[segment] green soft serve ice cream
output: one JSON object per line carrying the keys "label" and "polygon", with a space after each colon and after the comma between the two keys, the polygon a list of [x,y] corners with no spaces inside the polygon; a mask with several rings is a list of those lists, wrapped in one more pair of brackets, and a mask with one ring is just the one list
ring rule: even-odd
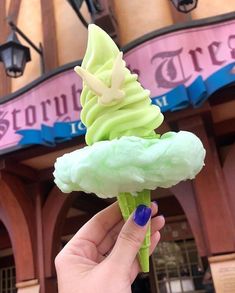
{"label": "green soft serve ice cream", "polygon": [[[154,134],[154,130],[162,123],[163,117],[158,106],[151,104],[150,93],[147,89],[146,91],[137,80],[137,75],[130,72],[125,66],[125,62],[119,58],[119,50],[113,41],[107,37],[105,32],[95,25],[91,25],[89,34],[87,50],[81,66],[84,71],[90,73],[93,79],[88,86],[86,78],[81,96],[81,103],[82,107],[81,116],[82,123],[87,127],[86,140],[88,145],[101,140],[109,140],[125,136],[130,136],[147,137]],[[114,88],[114,91],[110,93],[110,99],[114,98],[108,103],[104,103],[100,102],[101,97],[97,93],[97,81],[102,93],[102,85],[108,89]],[[122,91],[123,95],[118,101],[114,99],[115,89]],[[74,69],[80,74],[78,66]]]}

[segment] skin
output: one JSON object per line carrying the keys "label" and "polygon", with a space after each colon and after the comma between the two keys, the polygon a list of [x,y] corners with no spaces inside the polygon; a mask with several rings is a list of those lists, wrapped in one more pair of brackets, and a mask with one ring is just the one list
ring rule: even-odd
{"label": "skin", "polygon": [[[124,223],[117,203],[115,203],[97,214],[81,228],[56,257],[55,262],[58,279],[58,283],[59,293],[89,293],[93,292],[102,293],[106,292],[113,293],[131,293],[131,285],[140,271],[139,265],[136,256],[145,236],[149,222],[143,227],[139,226],[133,221],[132,216]],[[165,221],[163,216],[157,216],[158,206],[152,202],[151,207],[152,212],[151,217],[151,241],[150,254],[153,252],[160,239],[160,235],[159,230],[164,226]]]}

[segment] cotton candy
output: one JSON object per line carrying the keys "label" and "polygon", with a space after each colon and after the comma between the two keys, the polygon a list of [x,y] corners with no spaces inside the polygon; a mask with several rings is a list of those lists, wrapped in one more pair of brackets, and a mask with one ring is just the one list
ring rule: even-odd
{"label": "cotton candy", "polygon": [[101,141],[86,147],[64,155],[56,160],[54,174],[55,182],[60,189],[66,193],[74,191],[83,191],[87,193],[94,193],[100,197],[105,198],[118,196],[120,192],[128,192],[134,195],[139,192],[145,189],[153,190],[159,187],[168,188],[182,180],[193,179],[200,171],[204,165],[205,151],[201,142],[197,136],[189,132],[181,131],[177,133],[171,132],[162,135],[160,139],[147,139],[131,136],[126,136],[110,141]]}

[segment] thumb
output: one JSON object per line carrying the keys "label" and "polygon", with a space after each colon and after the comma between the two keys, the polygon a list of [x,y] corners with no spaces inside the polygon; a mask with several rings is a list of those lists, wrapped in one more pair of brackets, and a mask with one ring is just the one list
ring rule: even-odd
{"label": "thumb", "polygon": [[125,268],[128,269],[131,267],[142,244],[144,240],[147,231],[148,225],[149,220],[151,215],[151,208],[144,205],[139,205],[135,211],[132,215],[127,221],[120,232],[115,245],[112,251],[109,256],[109,259],[113,261],[116,265],[120,265]]}

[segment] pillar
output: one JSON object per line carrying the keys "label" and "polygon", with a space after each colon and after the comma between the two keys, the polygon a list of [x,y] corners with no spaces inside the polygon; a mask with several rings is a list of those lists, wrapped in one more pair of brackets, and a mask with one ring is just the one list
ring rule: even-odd
{"label": "pillar", "polygon": [[223,180],[223,173],[218,158],[215,147],[211,147],[211,143],[206,132],[203,121],[200,116],[194,116],[178,122],[179,129],[191,131],[200,138],[206,150],[206,154],[205,165],[201,172],[197,175],[193,182],[196,200],[202,225],[207,239],[209,254],[216,254],[234,251],[235,247],[234,225],[228,201],[228,196],[226,188],[225,180]]}
{"label": "pillar", "polygon": [[33,231],[35,231],[35,222],[33,217],[34,213],[34,207],[30,198],[26,194],[24,186],[20,180],[14,176],[1,172],[0,187],[0,219],[4,224],[9,234],[13,250],[13,252],[16,268],[16,281],[21,282],[34,279],[36,278],[36,270],[35,272],[36,265],[35,254],[36,244],[33,240]]}
{"label": "pillar", "polygon": [[163,0],[133,0],[129,1],[123,0],[113,0],[113,7],[115,18],[117,21],[118,35],[121,46],[125,45],[130,42],[150,32],[172,24],[173,24],[173,21],[169,5],[171,5],[169,1]]}
{"label": "pillar", "polygon": [[61,248],[61,240],[63,224],[65,220],[67,213],[75,198],[75,194],[65,195],[55,186],[51,191],[48,196],[46,201],[43,207],[42,214],[42,221],[44,249],[44,260],[45,276],[47,284],[54,283],[47,280],[52,280],[56,277],[55,271],[54,260]]}
{"label": "pillar", "polygon": [[229,195],[229,201],[230,207],[232,211],[232,214],[234,222],[235,223],[235,180],[235,142],[231,147],[231,148],[225,159],[224,165],[223,166],[223,170],[224,174],[228,189]]}
{"label": "pillar", "polygon": [[197,247],[198,252],[201,257],[207,255],[208,253],[208,246],[207,239],[204,228],[201,221],[197,204],[195,197],[195,195],[192,184],[192,181],[188,180],[188,181],[181,182],[171,188],[170,188],[173,193],[177,199],[184,211],[188,222],[192,231]]}

